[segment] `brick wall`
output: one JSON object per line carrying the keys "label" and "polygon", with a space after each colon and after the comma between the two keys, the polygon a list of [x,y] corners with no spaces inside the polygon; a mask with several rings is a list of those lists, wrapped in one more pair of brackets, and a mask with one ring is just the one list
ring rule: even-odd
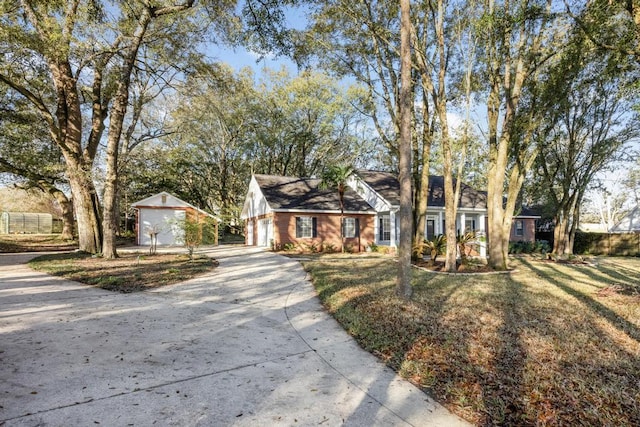
{"label": "brick wall", "polygon": [[[535,242],[535,232],[536,228],[535,219],[528,218],[520,219],[514,218],[512,224],[510,236],[510,240],[515,242],[522,241]],[[523,221],[523,236],[517,236],[516,234],[516,221]]]}
{"label": "brick wall", "polygon": [[[290,213],[276,213],[274,219],[274,230],[275,244],[282,246],[289,243],[304,246],[314,245],[318,248],[321,246],[332,245],[336,250],[340,250],[341,245],[340,238],[340,214],[312,214]],[[364,251],[374,240],[374,216],[365,214],[349,215],[345,214],[345,218],[359,218],[360,237],[345,239],[345,247],[351,247],[353,251]],[[296,217],[301,216],[315,217],[317,225],[317,237],[313,238],[296,238]]]}

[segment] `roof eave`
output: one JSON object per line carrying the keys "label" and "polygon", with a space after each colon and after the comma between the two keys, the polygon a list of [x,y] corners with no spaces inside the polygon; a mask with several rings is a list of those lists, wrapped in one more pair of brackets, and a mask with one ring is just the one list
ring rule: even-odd
{"label": "roof eave", "polygon": [[[277,213],[304,213],[327,214],[341,214],[341,210],[334,210],[312,209],[301,209],[272,209],[272,212]],[[361,210],[357,211],[343,211],[344,215],[368,215],[366,214],[374,215],[376,212],[373,210]]]}

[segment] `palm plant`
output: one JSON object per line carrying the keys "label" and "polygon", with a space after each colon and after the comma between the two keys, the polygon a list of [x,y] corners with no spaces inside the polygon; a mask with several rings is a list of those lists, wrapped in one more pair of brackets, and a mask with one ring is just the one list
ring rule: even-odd
{"label": "palm plant", "polygon": [[430,263],[431,265],[435,264],[438,255],[444,252],[446,245],[446,236],[442,234],[435,236],[430,240],[425,240],[421,243],[415,245],[413,249],[414,254],[418,258],[422,258],[425,252],[429,252],[430,256]]}
{"label": "palm plant", "polygon": [[339,196],[340,210],[340,229],[341,251],[344,254],[344,238],[343,233],[344,211],[344,197],[347,187],[347,181],[355,172],[353,167],[345,165],[337,165],[328,167],[323,173],[319,187],[321,189],[333,189],[337,190]]}
{"label": "palm plant", "polygon": [[469,252],[471,248],[470,244],[476,240],[476,233],[472,231],[466,232],[457,236],[457,242],[459,250],[461,261],[462,263],[466,263]]}

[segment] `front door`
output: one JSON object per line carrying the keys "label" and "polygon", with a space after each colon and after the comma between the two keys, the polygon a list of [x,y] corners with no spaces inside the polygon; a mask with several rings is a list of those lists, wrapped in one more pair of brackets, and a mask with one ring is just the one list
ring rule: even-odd
{"label": "front door", "polygon": [[433,219],[427,219],[426,233],[426,237],[427,239],[431,239],[435,237],[435,220]]}

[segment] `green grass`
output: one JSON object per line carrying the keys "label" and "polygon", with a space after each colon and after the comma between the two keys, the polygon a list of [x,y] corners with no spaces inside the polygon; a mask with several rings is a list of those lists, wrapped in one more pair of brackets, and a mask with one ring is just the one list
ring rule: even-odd
{"label": "green grass", "polygon": [[449,276],[414,270],[414,297],[408,304],[400,300],[394,294],[397,263],[386,259],[320,259],[304,261],[325,306],[363,347],[379,357],[403,376],[430,393],[453,411],[478,425],[640,425],[640,258],[602,258],[596,267],[554,264],[531,258],[512,260],[517,272],[505,275]]}

